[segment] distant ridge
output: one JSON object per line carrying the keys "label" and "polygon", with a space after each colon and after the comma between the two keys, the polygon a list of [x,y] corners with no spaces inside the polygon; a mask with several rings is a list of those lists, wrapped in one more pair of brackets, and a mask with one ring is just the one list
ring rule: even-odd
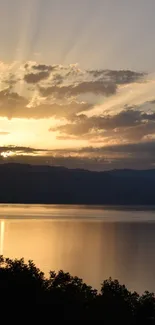
{"label": "distant ridge", "polygon": [[91,171],[80,169],[68,169],[65,167],[42,165],[36,165],[13,163],[6,163],[4,164],[0,164],[0,203],[21,203],[64,204],[94,204],[117,205],[155,205],[155,169],[145,170],[129,170],[131,169],[115,170],[100,172]]}

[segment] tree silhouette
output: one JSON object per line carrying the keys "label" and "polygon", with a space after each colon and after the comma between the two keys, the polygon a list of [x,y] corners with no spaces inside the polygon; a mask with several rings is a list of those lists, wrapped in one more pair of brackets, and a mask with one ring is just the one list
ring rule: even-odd
{"label": "tree silhouette", "polygon": [[155,297],[153,293],[145,292],[141,296],[134,292],[130,292],[125,286],[120,284],[118,280],[113,280],[110,278],[102,283],[100,292],[85,284],[82,279],[64,272],[61,269],[58,273],[51,271],[47,279],[42,272],[38,269],[32,261],[24,262],[24,259],[17,259],[13,260],[0,256],[0,299],[1,307],[8,307],[15,303],[18,306],[24,306],[27,314],[32,311],[32,306],[36,313],[38,320],[43,309],[34,308],[40,305],[47,305],[50,307],[46,311],[46,315],[48,315],[57,321],[62,320],[100,320],[104,324],[119,324],[126,325],[155,324]]}

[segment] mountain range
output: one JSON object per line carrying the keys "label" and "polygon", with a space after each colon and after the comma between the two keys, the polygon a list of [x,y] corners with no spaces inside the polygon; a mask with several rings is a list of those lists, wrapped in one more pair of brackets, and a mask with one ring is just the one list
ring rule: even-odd
{"label": "mountain range", "polygon": [[61,167],[10,163],[0,164],[0,203],[29,203],[52,204],[94,204],[117,205],[155,205],[155,169],[147,170],[115,170],[100,172],[96,172],[79,169],[69,169]]}

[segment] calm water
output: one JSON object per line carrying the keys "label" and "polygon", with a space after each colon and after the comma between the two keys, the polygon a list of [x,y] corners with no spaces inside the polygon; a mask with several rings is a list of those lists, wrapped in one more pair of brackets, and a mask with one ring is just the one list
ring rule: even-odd
{"label": "calm water", "polygon": [[7,257],[31,259],[47,274],[49,270],[57,270],[62,269],[83,278],[86,282],[94,287],[99,288],[102,281],[110,276],[119,279],[121,283],[125,283],[130,290],[136,290],[140,293],[146,289],[155,292],[155,210],[149,209],[145,211],[138,207],[137,211],[127,208],[124,210],[105,207],[63,206],[8,205],[0,205],[0,253]]}

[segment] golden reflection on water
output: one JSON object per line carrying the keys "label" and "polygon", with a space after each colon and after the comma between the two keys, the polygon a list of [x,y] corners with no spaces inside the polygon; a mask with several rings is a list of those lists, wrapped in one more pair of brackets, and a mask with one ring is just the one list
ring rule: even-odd
{"label": "golden reflection on water", "polygon": [[[115,242],[114,225],[109,226],[108,224],[102,225],[99,223],[89,222],[85,222],[45,220],[35,220],[5,220],[5,246],[4,243],[4,221],[1,225],[1,251],[6,257],[15,258],[15,257],[19,258],[23,256],[26,260],[33,259],[34,261],[47,275],[50,269],[55,270],[63,269],[63,270],[71,272],[73,275],[77,275],[81,277],[86,281],[96,287],[104,278],[104,276],[109,276],[109,270],[114,270],[115,256],[114,257],[115,247]],[[104,273],[101,265],[104,263],[103,257],[106,256],[106,262],[104,265]]]}
{"label": "golden reflection on water", "polygon": [[[26,261],[31,258],[36,264],[42,270],[48,275],[49,270],[58,270],[62,269],[82,278],[89,284],[98,289],[102,281],[110,276],[119,279],[121,283],[125,283],[131,290],[137,290],[139,293],[146,289],[151,291],[155,291],[155,259],[154,255],[155,249],[155,223],[151,222],[150,223],[144,222],[133,222],[131,215],[131,220],[127,222],[109,222],[99,219],[95,219],[96,211],[93,218],[86,218],[81,220],[80,218],[70,219],[60,218],[60,219],[41,218],[33,217],[29,213],[29,217],[23,218],[19,217],[15,219],[15,214],[7,216],[0,221],[0,253],[6,257],[15,258],[19,258],[24,257]],[[124,213],[124,219],[128,216]]]}
{"label": "golden reflection on water", "polygon": [[4,239],[5,225],[5,221],[3,220],[1,220],[0,223],[0,255],[3,255]]}

